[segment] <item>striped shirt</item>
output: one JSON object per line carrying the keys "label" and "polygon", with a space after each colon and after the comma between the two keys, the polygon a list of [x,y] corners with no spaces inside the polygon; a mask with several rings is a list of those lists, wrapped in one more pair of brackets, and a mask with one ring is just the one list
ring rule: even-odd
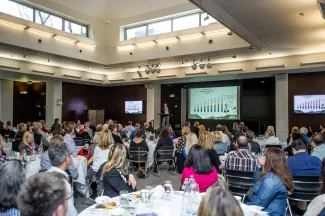
{"label": "striped shirt", "polygon": [[235,152],[230,152],[227,157],[225,162],[225,166],[226,170],[233,170],[251,172],[255,172],[256,167],[258,164],[258,158],[254,155],[251,154],[248,150],[249,149],[239,149]]}
{"label": "striped shirt", "polygon": [[4,212],[1,208],[0,211],[0,216],[20,216],[20,211],[18,209],[14,208],[11,208],[9,209],[5,211]]}

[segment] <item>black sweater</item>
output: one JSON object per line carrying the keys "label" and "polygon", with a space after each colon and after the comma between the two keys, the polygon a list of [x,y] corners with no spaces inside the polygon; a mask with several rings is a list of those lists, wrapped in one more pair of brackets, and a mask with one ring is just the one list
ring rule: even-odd
{"label": "black sweater", "polygon": [[[118,169],[111,169],[105,173],[103,180],[104,188],[104,194],[105,196],[109,196],[110,198],[114,197],[119,196],[120,191],[125,190],[127,190],[129,193],[137,191],[134,189],[132,189],[132,187],[128,185],[128,183],[124,181],[121,175],[117,170]],[[124,176],[127,180],[128,182],[128,176]]]}

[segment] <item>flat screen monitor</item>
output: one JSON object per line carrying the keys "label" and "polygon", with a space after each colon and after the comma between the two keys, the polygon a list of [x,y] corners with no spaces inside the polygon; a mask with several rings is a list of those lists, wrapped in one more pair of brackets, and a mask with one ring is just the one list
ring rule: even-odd
{"label": "flat screen monitor", "polygon": [[314,115],[325,114],[325,95],[295,95],[294,98],[294,113],[297,114],[307,114]]}
{"label": "flat screen monitor", "polygon": [[143,114],[143,101],[125,101],[125,114]]}

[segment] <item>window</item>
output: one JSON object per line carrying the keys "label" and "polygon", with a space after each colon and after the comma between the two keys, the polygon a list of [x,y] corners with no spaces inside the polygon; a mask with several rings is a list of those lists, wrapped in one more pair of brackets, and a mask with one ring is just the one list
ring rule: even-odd
{"label": "window", "polygon": [[26,20],[30,21],[53,28],[64,31],[70,33],[79,35],[83,37],[88,37],[88,25],[79,24],[63,17],[44,11],[38,8],[33,7],[17,1],[15,0],[1,0],[0,8],[0,12],[7,14]]}
{"label": "window", "polygon": [[127,29],[126,30],[127,40],[134,38],[138,38],[147,36],[147,26],[142,26],[140,27],[133,28]]}
{"label": "window", "polygon": [[32,21],[33,21],[33,8],[11,1],[7,0],[1,0],[0,12],[8,14],[25,20]]}
{"label": "window", "polygon": [[171,20],[167,20],[165,21],[149,24],[148,27],[148,35],[155,35],[170,32],[172,31],[172,22]]}
{"label": "window", "polygon": [[62,18],[60,18],[56,16],[50,14],[39,10],[35,10],[35,22],[39,24],[54,28],[60,30],[62,30]]}
{"label": "window", "polygon": [[188,29],[201,26],[200,25],[200,23],[199,14],[193,14],[195,15],[183,16],[185,17],[175,18],[173,21],[173,31],[184,30],[184,29]]}
{"label": "window", "polygon": [[[206,13],[202,13],[201,16],[201,26],[205,26],[210,24],[213,23],[217,22],[217,20],[210,16]],[[206,19],[207,18],[209,19]]]}
{"label": "window", "polygon": [[207,13],[198,12],[191,14],[187,15],[179,16],[156,22],[153,22],[133,27],[126,27],[124,30],[124,39],[127,40],[134,38],[138,38],[147,36],[156,35],[164,33],[176,31],[193,28],[201,26],[205,26],[218,21],[210,16],[206,20],[204,19],[208,16]]}

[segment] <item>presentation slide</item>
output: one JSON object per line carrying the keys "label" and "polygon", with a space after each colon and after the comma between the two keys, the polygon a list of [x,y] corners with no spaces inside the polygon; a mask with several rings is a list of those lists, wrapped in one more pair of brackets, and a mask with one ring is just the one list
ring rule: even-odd
{"label": "presentation slide", "polygon": [[325,114],[325,95],[298,95],[294,96],[294,113],[299,114]]}
{"label": "presentation slide", "polygon": [[189,89],[189,113],[188,119],[216,119],[231,120],[235,120],[240,118],[239,113],[239,100],[238,94],[239,90],[239,86],[230,86],[226,87],[222,87],[200,88],[193,88]]}
{"label": "presentation slide", "polygon": [[125,113],[128,114],[142,114],[143,112],[143,101],[125,101]]}

